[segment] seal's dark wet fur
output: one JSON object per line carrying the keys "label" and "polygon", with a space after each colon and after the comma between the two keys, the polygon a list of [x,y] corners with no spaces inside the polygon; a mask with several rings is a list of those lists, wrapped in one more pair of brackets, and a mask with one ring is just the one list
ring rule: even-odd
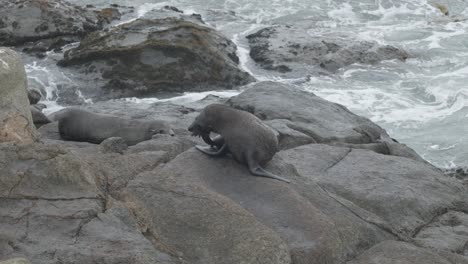
{"label": "seal's dark wet fur", "polygon": [[124,139],[128,145],[133,145],[143,141],[151,139],[154,134],[169,134],[173,135],[173,132],[165,121],[156,121],[138,120],[126,119],[114,116],[94,113],[80,109],[74,108],[70,108],[61,113],[58,118],[58,122],[60,136],[66,140],[88,142],[98,144],[104,140],[111,137],[120,137]]}
{"label": "seal's dark wet fur", "polygon": [[[206,147],[200,146],[196,146],[197,149],[208,155],[217,156],[230,152],[235,160],[241,163],[246,164],[253,175],[267,177],[289,182],[288,180],[270,173],[262,168],[267,162],[271,160],[277,151],[279,150],[277,137],[272,129],[266,125],[258,118],[252,114],[245,111],[235,109],[225,105],[219,104],[212,104],[205,107],[188,129],[195,136],[201,136],[206,143],[211,146]],[[221,135],[213,140],[209,136],[210,132],[214,132]]]}

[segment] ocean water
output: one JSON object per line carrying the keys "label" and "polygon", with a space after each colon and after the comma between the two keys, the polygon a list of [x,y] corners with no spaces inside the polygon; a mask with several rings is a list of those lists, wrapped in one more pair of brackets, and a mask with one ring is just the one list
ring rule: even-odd
{"label": "ocean water", "polygon": [[[315,0],[172,0],[168,1],[146,0],[68,0],[79,5],[92,4],[98,7],[106,7],[112,3],[135,7],[135,12],[122,18],[121,23],[143,16],[148,12],[166,5],[174,6],[188,13],[199,13],[207,23],[233,40],[237,45],[242,68],[260,80],[270,80],[298,84],[298,89],[312,92],[330,101],[341,103],[354,112],[367,117],[386,129],[391,136],[415,149],[418,153],[434,165],[445,168],[468,165],[468,0],[436,0],[432,1],[418,0]],[[312,76],[308,78],[286,79],[278,73],[262,70],[249,58],[249,48],[245,37],[266,26],[286,24],[306,27],[311,38],[331,32],[352,32],[359,38],[399,47],[410,53],[411,57],[405,62],[390,60],[374,65],[354,64],[341,69],[337,73],[327,76]],[[61,55],[50,53],[46,59],[40,60],[24,55],[29,82],[45,91],[50,113],[62,107],[56,103],[58,90],[62,82],[73,82],[73,73],[54,65]],[[150,103],[160,100],[171,100],[182,103],[200,99],[208,93],[192,93],[169,99],[149,98],[145,99],[127,98],[138,103]],[[449,14],[445,15],[437,8],[437,4],[448,8]],[[236,91],[216,93],[226,97],[236,95]]]}

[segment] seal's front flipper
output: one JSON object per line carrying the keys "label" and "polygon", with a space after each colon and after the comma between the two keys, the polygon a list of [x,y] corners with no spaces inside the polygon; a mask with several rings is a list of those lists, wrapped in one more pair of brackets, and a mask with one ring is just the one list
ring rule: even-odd
{"label": "seal's front flipper", "polygon": [[211,156],[221,156],[227,153],[227,145],[225,144],[223,144],[219,149],[215,147],[208,146],[204,146],[196,145],[195,148],[204,153]]}
{"label": "seal's front flipper", "polygon": [[276,175],[260,167],[261,166],[251,167],[249,165],[249,169],[252,174],[256,176],[266,177],[278,180],[283,181],[287,183],[290,183],[290,181],[286,179]]}

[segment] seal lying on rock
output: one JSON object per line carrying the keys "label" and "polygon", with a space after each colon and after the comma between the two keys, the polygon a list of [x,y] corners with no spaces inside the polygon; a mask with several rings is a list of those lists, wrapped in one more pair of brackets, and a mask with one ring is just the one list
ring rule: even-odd
{"label": "seal lying on rock", "polygon": [[66,140],[88,142],[98,144],[110,137],[122,137],[128,145],[134,145],[142,141],[151,139],[154,134],[167,134],[174,135],[174,133],[167,123],[163,121],[149,121],[125,119],[114,116],[94,113],[85,110],[74,108],[69,108],[61,112],[57,117],[60,136]]}
{"label": "seal lying on rock", "polygon": [[41,127],[41,126],[51,122],[51,121],[42,111],[42,106],[36,104],[34,105],[30,105],[30,108],[33,122],[36,127],[37,128]]}
{"label": "seal lying on rock", "polygon": [[[271,159],[279,149],[277,137],[271,128],[266,125],[254,115],[245,111],[238,110],[221,104],[212,104],[205,107],[188,129],[195,136],[201,136],[204,141],[210,146],[205,147],[196,145],[196,148],[207,155],[214,156],[219,156],[230,152],[236,161],[247,165],[251,173],[256,176],[268,177],[290,183],[289,180],[283,178],[275,175],[265,170],[261,167]],[[210,131],[221,135],[213,139],[210,138]]]}

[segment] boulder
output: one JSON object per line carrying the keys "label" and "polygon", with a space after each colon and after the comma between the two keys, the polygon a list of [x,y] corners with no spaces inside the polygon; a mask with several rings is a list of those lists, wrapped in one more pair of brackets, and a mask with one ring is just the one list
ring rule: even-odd
{"label": "boulder", "polygon": [[398,59],[403,61],[410,56],[408,53],[396,47],[389,45],[383,45],[374,41],[362,40],[350,34],[330,32],[317,35],[310,35],[307,28],[302,27],[288,26],[283,26],[267,27],[247,36],[250,47],[250,55],[254,61],[267,70],[271,70],[278,71],[289,76],[300,77],[314,72],[318,73],[323,72],[333,72],[341,68],[354,63],[374,64],[384,60]]}
{"label": "boulder", "polygon": [[0,48],[0,142],[6,142],[31,143],[37,139],[37,135],[34,126],[29,105],[27,93],[27,81],[24,67],[18,54],[10,49],[4,48]]}
{"label": "boulder", "polygon": [[276,129],[283,147],[266,166],[267,170],[290,180],[290,184],[275,180],[251,175],[247,167],[233,160],[231,156],[209,157],[193,148],[200,140],[189,135],[187,128],[205,104],[224,100],[211,96],[185,106],[163,101],[150,105],[134,103],[130,100],[112,100],[87,106],[87,110],[136,119],[156,119],[168,121],[176,129],[176,136],[156,135],[151,139],[126,148],[119,138],[111,138],[99,145],[58,140],[57,122],[44,125],[42,142],[28,145],[0,144],[0,253],[4,259],[23,256],[37,263],[178,263],[229,264],[248,263],[315,264],[402,263],[467,264],[466,258],[468,190],[460,178],[445,176],[442,171],[423,161],[409,148],[392,140],[382,128],[340,106],[289,86],[268,82],[254,85],[225,103],[254,113]]}
{"label": "boulder", "polygon": [[236,47],[234,43],[209,27],[179,18],[173,18],[159,19],[139,19],[113,28],[109,31],[89,34],[78,47],[67,51],[59,64],[60,66],[71,67],[82,75],[80,80],[87,83],[80,91],[87,97],[91,97],[95,100],[133,96],[142,97],[166,93],[223,89],[228,89],[251,82],[255,79],[247,73],[239,69],[238,64],[239,60],[236,54]]}
{"label": "boulder", "polygon": [[28,146],[18,146],[0,143],[0,184],[0,250],[2,259],[17,256],[24,256],[38,264],[47,263],[157,263],[172,264],[181,263],[178,259],[171,257],[168,250],[148,239],[131,212],[125,206],[111,198],[111,193],[125,185],[125,178],[129,179],[146,169],[152,169],[160,163],[163,153],[132,154],[125,157],[119,154],[100,154],[96,147],[90,148],[69,148],[55,144],[41,144],[35,143]]}
{"label": "boulder", "polygon": [[[354,114],[345,107],[341,105],[327,101],[309,92],[302,91],[298,88],[289,85],[268,81],[254,84],[237,96],[232,97],[228,100],[227,104],[233,107],[250,112],[269,124],[279,132],[280,144],[284,148],[291,148],[306,143],[318,143],[339,142],[354,143],[358,144],[375,142],[383,135],[387,135],[384,130],[366,118]],[[299,142],[295,142],[296,137]]]}
{"label": "boulder", "polygon": [[[275,173],[294,181],[290,184],[261,177],[252,176],[246,167],[236,162],[230,157],[212,158],[202,154],[194,148],[177,156],[162,168],[143,173],[129,183],[126,198],[134,206],[138,216],[151,222],[148,227],[161,241],[186,257],[189,263],[219,263],[218,259],[223,259],[223,263],[251,263],[248,259],[254,258],[272,263],[287,263],[284,254],[291,254],[292,263],[340,263],[373,245],[386,239],[392,239],[392,235],[362,220],[332,198],[325,192],[311,182],[306,185],[295,180],[299,177],[293,168],[283,161],[274,158],[269,169]],[[245,242],[235,242],[242,237]],[[243,252],[237,247],[244,247]],[[273,248],[277,248],[276,252],[272,253]]]}
{"label": "boulder", "polygon": [[100,143],[101,151],[104,153],[118,153],[123,154],[128,148],[128,146],[126,142],[123,138],[119,137],[111,137],[106,139]]}
{"label": "boulder", "polygon": [[[267,226],[258,221],[254,215],[213,186],[217,182],[221,184],[225,180],[231,177],[245,173],[240,166],[235,166],[230,159],[220,163],[210,163],[208,158],[193,149],[178,156],[172,161],[159,170],[143,173],[129,183],[126,196],[126,204],[130,205],[138,218],[147,223],[147,232],[151,234],[161,243],[170,248],[189,263],[292,263],[286,244],[280,237]],[[309,216],[321,223],[324,227],[329,225],[320,215],[316,216],[310,213]],[[312,246],[306,241],[300,240],[297,248]],[[310,231],[311,234],[326,233],[318,228]],[[250,185],[245,181],[238,181],[238,187]],[[274,207],[275,201],[270,201],[264,208]],[[258,204],[269,201],[259,196]],[[299,234],[299,230],[291,229],[291,235]],[[300,218],[299,222],[308,221],[314,221]],[[223,165],[230,171],[222,171]],[[285,233],[289,228],[285,222]],[[222,185],[229,186],[229,181]],[[290,210],[299,213],[297,209]],[[245,201],[252,200],[246,197]],[[329,240],[323,237],[324,242]],[[271,214],[276,210],[272,208]],[[270,221],[275,222],[276,217]],[[265,218],[269,212],[265,212]],[[233,189],[230,193],[235,194]],[[276,224],[281,225],[281,221]]]}
{"label": "boulder", "polygon": [[13,46],[23,45],[30,42],[25,49],[26,52],[30,52],[43,57],[46,51],[54,49],[59,49],[65,44],[77,41],[88,33],[102,28],[106,22],[119,17],[109,15],[109,10],[95,11],[80,7],[74,5],[62,0],[21,0],[17,1],[3,1],[0,5],[0,45]]}
{"label": "boulder", "polygon": [[426,163],[403,157],[379,154],[368,150],[336,147],[320,144],[311,144],[280,152],[278,155],[284,160],[294,166],[298,173],[304,178],[300,181],[314,181],[325,190],[351,209],[361,218],[389,232],[402,240],[409,241],[424,227],[430,223],[437,217],[444,214],[449,210],[468,210],[468,204],[466,200],[467,188],[458,181],[444,176],[440,170]]}
{"label": "boulder", "polygon": [[451,252],[463,255],[467,255],[468,249],[468,214],[456,211],[447,211],[447,212],[435,218],[428,224],[420,229],[415,236],[415,243],[426,248],[441,249]]}

